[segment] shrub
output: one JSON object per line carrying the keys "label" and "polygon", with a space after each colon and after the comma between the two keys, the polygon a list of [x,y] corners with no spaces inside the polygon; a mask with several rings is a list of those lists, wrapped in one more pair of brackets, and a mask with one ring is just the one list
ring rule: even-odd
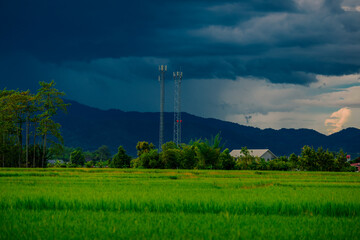
{"label": "shrub", "polygon": [[67,164],[67,168],[75,168],[80,166],[74,163],[70,162]]}
{"label": "shrub", "polygon": [[220,153],[219,158],[219,166],[218,166],[220,169],[231,170],[235,168],[235,162],[234,158],[230,155],[230,152],[228,148],[227,148],[222,152]]}
{"label": "shrub", "polygon": [[108,166],[108,161],[100,161],[96,163],[95,166],[95,167],[102,168],[103,168]]}
{"label": "shrub", "polygon": [[130,162],[130,167],[133,168],[140,168],[140,159],[138,158],[134,158],[136,159],[132,159]]}
{"label": "shrub", "polygon": [[85,162],[85,157],[82,150],[80,149],[76,149],[78,150],[74,150],[70,155],[70,159],[71,163],[78,165],[79,165],[83,166]]}
{"label": "shrub", "polygon": [[144,153],[143,154],[139,156],[139,166],[143,167],[144,168],[158,168],[156,167],[160,166],[159,155],[156,149],[153,149],[148,152]]}
{"label": "shrub", "polygon": [[269,163],[263,159],[260,159],[260,160],[257,165],[257,170],[268,170],[269,168]]}
{"label": "shrub", "polygon": [[125,149],[121,146],[119,146],[118,151],[118,152],[113,158],[110,164],[110,167],[115,168],[126,168],[130,167],[130,165],[131,157],[127,155]]}
{"label": "shrub", "polygon": [[167,149],[161,153],[161,161],[164,167],[164,168],[171,169],[176,169],[180,167],[181,151],[178,149]]}
{"label": "shrub", "polygon": [[85,167],[88,168],[92,168],[94,164],[93,161],[89,161],[85,163]]}
{"label": "shrub", "polygon": [[194,146],[183,144],[182,147],[180,159],[180,168],[185,169],[194,169],[196,165],[196,159],[195,157],[196,155]]}

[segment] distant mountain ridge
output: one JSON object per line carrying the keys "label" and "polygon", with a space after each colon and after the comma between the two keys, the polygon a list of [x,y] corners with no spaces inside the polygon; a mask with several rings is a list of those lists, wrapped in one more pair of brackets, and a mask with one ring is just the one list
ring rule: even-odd
{"label": "distant mountain ridge", "polygon": [[[245,146],[249,148],[268,148],[275,154],[279,156],[293,153],[300,154],[301,148],[305,145],[309,145],[315,148],[322,147],[334,151],[338,151],[342,148],[344,151],[354,155],[360,155],[360,129],[354,128],[349,128],[333,134],[329,136],[322,134],[314,130],[306,129],[282,129],[278,130],[270,129],[262,129],[246,126],[211,118],[205,118],[199,117],[186,113],[182,113],[182,142],[188,143],[191,139],[204,138],[210,138],[220,132],[225,146],[231,150],[240,148]],[[68,114],[61,113],[55,119],[62,125],[62,132],[66,146],[77,147],[92,151],[103,145],[108,145],[114,154],[118,146],[122,145],[130,155],[136,156],[136,145],[138,141],[146,141],[151,142],[158,146],[159,136],[159,113],[149,112],[145,113],[135,112],[126,112],[119,110],[102,110],[84,105],[74,101],[66,100],[72,105],[68,107]],[[166,112],[164,115],[164,137],[165,142],[173,140],[173,113]]]}

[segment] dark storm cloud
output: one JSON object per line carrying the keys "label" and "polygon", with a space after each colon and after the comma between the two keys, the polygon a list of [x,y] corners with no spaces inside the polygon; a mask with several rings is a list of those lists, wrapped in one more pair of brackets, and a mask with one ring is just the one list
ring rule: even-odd
{"label": "dark storm cloud", "polygon": [[[2,69],[8,69],[9,64],[5,59],[16,56],[29,56],[43,63],[84,72],[92,72],[99,78],[112,78],[120,81],[152,78],[156,73],[155,65],[164,62],[174,69],[182,66],[188,78],[220,78],[235,79],[240,76],[254,76],[258,78],[265,78],[275,83],[284,83],[307,84],[316,81],[315,74],[338,75],[359,72],[360,12],[343,10],[343,2],[336,0],[317,1],[263,0],[233,1],[214,0],[208,1],[182,1],[178,0],[160,1],[135,0],[131,1],[90,0],[86,1],[27,1],[14,0],[0,2],[0,48],[3,64]],[[33,73],[30,66],[24,67],[22,62],[22,67],[28,80],[45,77],[38,72]],[[4,70],[2,78],[15,79],[18,75]]]}

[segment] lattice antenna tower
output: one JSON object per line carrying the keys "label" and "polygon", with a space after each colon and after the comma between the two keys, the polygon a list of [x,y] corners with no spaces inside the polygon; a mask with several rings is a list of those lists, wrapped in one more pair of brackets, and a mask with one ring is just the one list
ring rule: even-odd
{"label": "lattice antenna tower", "polygon": [[159,77],[158,79],[160,83],[160,118],[159,137],[159,151],[161,151],[161,148],[163,144],[164,138],[164,114],[165,96],[165,73],[167,70],[167,65],[159,65]]}
{"label": "lattice antenna tower", "polygon": [[173,137],[173,141],[178,147],[180,143],[181,145],[181,127],[182,123],[181,114],[181,85],[183,74],[181,71],[176,71],[178,72],[173,72],[174,82],[175,87],[174,92],[174,128]]}

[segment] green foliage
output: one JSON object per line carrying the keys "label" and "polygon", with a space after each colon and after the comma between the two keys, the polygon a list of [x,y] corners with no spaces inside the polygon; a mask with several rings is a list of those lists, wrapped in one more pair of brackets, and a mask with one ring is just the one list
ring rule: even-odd
{"label": "green foliage", "polygon": [[182,144],[181,149],[181,155],[180,164],[180,168],[185,169],[194,169],[196,166],[196,157],[195,146],[191,145]]}
{"label": "green foliage", "polygon": [[302,150],[301,156],[299,159],[298,164],[299,168],[303,170],[316,171],[351,171],[350,164],[347,162],[346,155],[342,150],[335,154],[332,153],[327,150],[320,148],[316,151],[311,147],[305,145]]}
{"label": "green foliage", "polygon": [[260,160],[257,165],[256,170],[269,170],[270,166],[269,168],[269,163],[264,160],[265,159],[260,159]]}
{"label": "green foliage", "polygon": [[[56,115],[59,108],[66,111],[66,106],[61,97],[65,95],[54,88],[56,82],[52,81],[51,83],[40,82],[40,88],[36,94],[33,94],[29,91],[0,90],[0,158],[2,161],[2,166],[35,167],[45,167],[48,156],[49,141],[52,149],[59,148],[55,145],[58,143],[62,144],[62,137],[60,133],[60,125],[54,121],[53,117]],[[40,144],[42,152],[38,152]],[[12,146],[16,146],[16,156],[14,153],[15,148]],[[25,147],[22,140],[25,139]],[[33,150],[30,145],[32,141]],[[58,142],[53,141],[58,139]]]}
{"label": "green foliage", "polygon": [[38,98],[39,108],[42,112],[38,115],[39,123],[39,131],[43,136],[43,147],[44,151],[43,158],[42,162],[44,163],[45,159],[45,151],[47,147],[47,139],[48,135],[51,135],[57,139],[63,144],[63,139],[60,133],[60,124],[56,123],[53,118],[57,113],[59,108],[65,112],[66,112],[66,108],[69,104],[65,104],[62,97],[66,94],[58,91],[55,87],[56,83],[53,80],[49,83],[43,82],[39,82],[41,88],[39,89],[37,94]]}
{"label": "green foliage", "polygon": [[68,162],[66,165],[67,168],[76,168],[80,166],[81,165],[75,164],[77,163]]}
{"label": "green foliage", "polygon": [[182,144],[179,146],[172,142],[168,142],[162,145],[162,152],[158,154],[153,144],[146,142],[138,142],[136,147],[138,151],[138,158],[132,160],[130,166],[137,168],[150,168],[189,169],[222,169],[223,165],[230,169],[231,164],[234,164],[228,150],[220,154],[222,149],[221,142],[221,138],[219,134],[210,140],[203,140],[199,139],[195,141],[190,142],[190,145]]}
{"label": "green foliage", "polygon": [[247,147],[243,147],[240,151],[240,157],[237,159],[235,167],[240,170],[245,170],[256,169],[256,163],[257,159],[258,161],[261,159],[258,159],[251,155]]}
{"label": "green foliage", "polygon": [[138,142],[136,146],[137,152],[138,150],[137,155],[140,156],[145,153],[147,153],[156,148],[155,147],[152,143],[149,144],[148,142],[144,141],[142,142]]}
{"label": "green foliage", "polygon": [[285,171],[290,170],[290,165],[286,157],[280,157],[280,158],[269,161],[269,169],[274,170]]}
{"label": "green foliage", "polygon": [[360,156],[356,158],[349,161],[350,164],[355,163],[359,163],[360,161]]}
{"label": "green foliage", "polygon": [[222,151],[221,136],[217,135],[210,140],[204,140],[200,139],[192,141],[188,144],[182,144],[179,146],[172,142],[165,143],[162,147],[162,152],[158,154],[153,145],[146,142],[138,142],[137,146],[138,154],[138,158],[134,159],[130,162],[130,167],[137,168],[155,168],[178,169],[221,169],[230,170],[234,169],[243,170],[270,170],[285,171],[294,170],[317,171],[354,171],[346,161],[346,154],[342,150],[336,154],[320,148],[316,151],[311,147],[304,145],[300,158],[294,154],[291,154],[290,157],[284,156],[268,161],[252,155],[246,146],[240,150],[240,157],[234,159],[230,154],[229,148]]}
{"label": "green foliage", "polygon": [[336,157],[334,161],[334,167],[335,171],[344,171],[350,167],[350,165],[347,161],[346,156],[347,154],[343,152],[342,148],[336,155]]}
{"label": "green foliage", "polygon": [[296,154],[292,153],[289,157],[289,164],[293,170],[294,169],[298,167],[297,166],[299,165],[299,158]]}
{"label": "green foliage", "polygon": [[53,163],[49,163],[48,162],[47,167],[51,167],[56,168],[66,167],[66,163],[62,163],[60,160],[56,160],[56,162],[52,164]]}
{"label": "green foliage", "polygon": [[139,157],[137,158],[135,158],[130,161],[130,167],[133,168],[144,168],[140,165],[140,161]]}
{"label": "green foliage", "polygon": [[162,145],[162,151],[165,151],[169,149],[178,149],[178,146],[172,141],[168,142],[167,142]]}
{"label": "green foliage", "polygon": [[317,169],[316,156],[316,152],[313,147],[305,146],[302,149],[301,156],[299,160],[300,164],[300,168],[303,170],[309,170],[314,171]]}
{"label": "green foliage", "polygon": [[169,148],[171,149],[165,149],[165,151],[163,151],[161,157],[161,161],[163,165],[164,168],[169,169],[175,169],[180,168],[181,154],[181,150],[179,149],[173,149]]}
{"label": "green foliage", "polygon": [[144,152],[143,154],[139,156],[139,163],[138,167],[147,168],[161,168],[161,162],[159,158],[159,153],[154,149],[153,149],[148,152]]}
{"label": "green foliage", "polygon": [[[322,148],[318,148],[315,161],[316,161],[317,169],[321,171],[330,171],[334,165],[334,155],[327,150],[326,151]],[[346,160],[346,155],[345,157],[345,162]]]}
{"label": "green foliage", "polygon": [[200,169],[216,169],[219,165],[219,159],[221,148],[222,150],[221,143],[221,138],[218,133],[214,138],[213,137],[210,141],[206,139],[204,141],[200,139],[196,141],[192,142],[192,144],[194,147],[195,154],[196,164],[195,168]]}
{"label": "green foliage", "polygon": [[107,161],[98,161],[97,163],[96,161],[95,167],[100,168],[104,168],[108,166],[109,164],[109,162]]}
{"label": "green foliage", "polygon": [[83,165],[87,168],[92,168],[94,166],[94,162],[92,161],[89,161],[85,162],[85,165]]}
{"label": "green foliage", "polygon": [[111,159],[111,153],[109,147],[105,145],[103,145],[97,149],[92,155],[92,160],[96,161],[107,161]]}
{"label": "green foliage", "polygon": [[74,150],[70,155],[70,160],[72,164],[83,166],[85,163],[85,157],[82,150],[80,149],[76,149],[78,150]]}
{"label": "green foliage", "polygon": [[[164,143],[160,155],[152,143],[144,142],[138,142],[136,146],[138,158],[131,160],[123,148],[119,148],[117,153],[112,160],[109,148],[105,144],[93,152],[83,152],[78,149],[63,147],[62,137],[60,133],[60,125],[53,120],[59,109],[65,111],[67,106],[62,99],[64,93],[58,91],[55,87],[55,81],[48,83],[40,81],[40,88],[36,95],[26,91],[0,90],[0,167],[45,167],[47,160],[53,158],[67,160],[71,159],[71,164],[61,165],[69,167],[83,166],[87,160],[86,166],[94,165],[100,168],[109,166],[114,167],[157,168],[186,169],[224,169],[229,170],[233,169],[248,170],[283,170],[328,171],[355,171],[346,160],[346,154],[341,150],[335,153],[319,148],[315,151],[314,147],[303,146],[300,157],[293,154],[288,158],[284,156],[267,162],[263,159],[252,156],[246,147],[241,149],[241,155],[236,161],[230,156],[228,148],[224,150],[224,145],[219,134],[209,140],[200,139],[178,146],[172,142]],[[25,134],[25,148],[23,141]]]}
{"label": "green foliage", "polygon": [[126,168],[130,167],[130,165],[131,157],[127,155],[125,149],[121,146],[119,146],[118,151],[118,152],[113,158],[110,164],[110,167],[115,168]]}
{"label": "green foliage", "polygon": [[230,154],[229,148],[228,150],[227,148],[220,154],[219,158],[219,162],[218,169],[222,169],[229,170],[234,169],[235,165],[235,161],[233,157]]}

